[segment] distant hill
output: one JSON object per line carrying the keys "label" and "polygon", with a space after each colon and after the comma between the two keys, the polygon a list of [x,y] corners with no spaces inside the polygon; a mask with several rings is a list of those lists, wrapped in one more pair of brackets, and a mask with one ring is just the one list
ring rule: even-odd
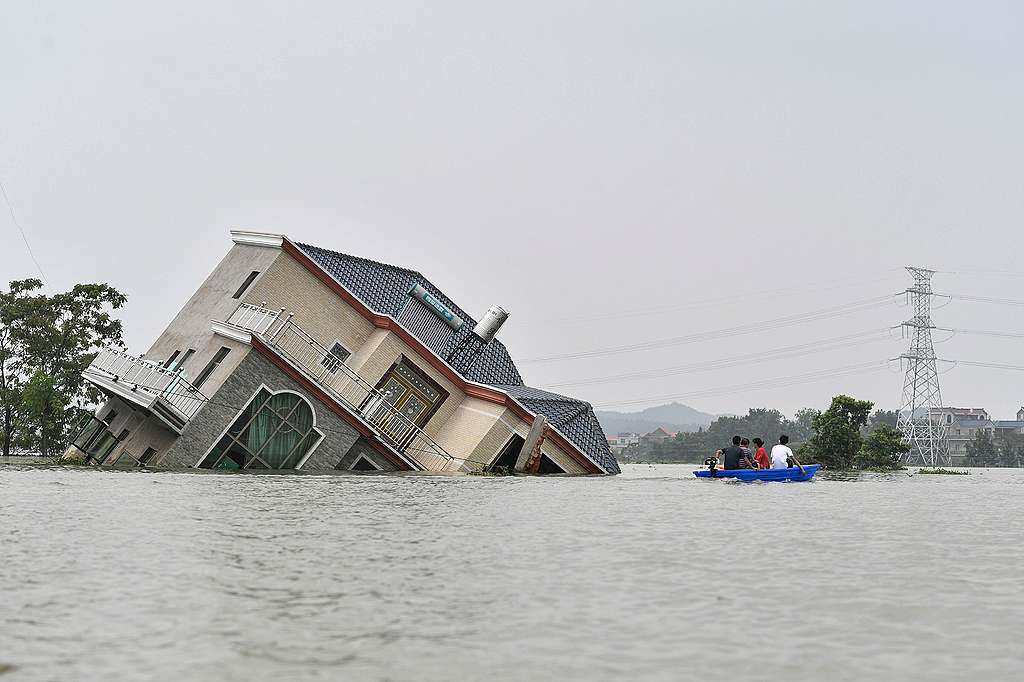
{"label": "distant hill", "polygon": [[695,431],[702,427],[706,427],[715,419],[716,415],[704,413],[682,404],[674,403],[648,408],[639,412],[596,411],[596,415],[606,435],[611,436],[621,432],[634,432],[645,434],[663,426],[668,431]]}

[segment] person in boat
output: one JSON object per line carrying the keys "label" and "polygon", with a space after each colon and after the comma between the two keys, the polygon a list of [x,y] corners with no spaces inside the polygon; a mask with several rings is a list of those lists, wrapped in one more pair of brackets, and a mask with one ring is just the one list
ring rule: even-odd
{"label": "person in boat", "polygon": [[758,467],[754,458],[754,451],[750,446],[751,442],[748,438],[744,437],[741,440],[740,446],[744,453],[743,462],[746,468],[758,469]]}
{"label": "person in boat", "polygon": [[749,457],[745,454],[741,444],[742,439],[738,435],[733,437],[731,446],[721,449],[721,459],[724,470],[731,470],[748,468]]}
{"label": "person in boat", "polygon": [[791,467],[794,460],[793,451],[788,446],[789,438],[786,434],[779,437],[779,443],[772,448],[771,455],[771,468],[776,469]]}
{"label": "person in boat", "polygon": [[765,449],[763,440],[758,437],[754,437],[753,442],[756,449],[754,455],[754,459],[758,469],[766,469],[771,468],[771,460]]}

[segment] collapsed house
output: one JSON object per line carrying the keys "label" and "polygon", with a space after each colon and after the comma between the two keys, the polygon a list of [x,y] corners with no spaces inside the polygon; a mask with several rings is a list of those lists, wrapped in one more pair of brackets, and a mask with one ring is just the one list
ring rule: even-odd
{"label": "collapsed house", "polygon": [[477,322],[418,272],[292,241],[283,235],[232,230],[233,247],[146,353],[137,357],[118,349],[103,349],[82,376],[108,397],[69,446],[69,452],[99,465],[174,468],[465,472],[501,469],[536,473],[614,474],[620,471],[589,403],[526,386],[504,345],[494,337],[508,314],[495,305]]}

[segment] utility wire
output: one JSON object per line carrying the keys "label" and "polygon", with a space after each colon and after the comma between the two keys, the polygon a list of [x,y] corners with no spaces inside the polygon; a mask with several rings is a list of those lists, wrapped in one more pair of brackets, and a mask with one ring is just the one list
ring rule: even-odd
{"label": "utility wire", "polygon": [[[689,299],[684,303],[666,304],[644,308],[631,308],[610,313],[576,316],[563,316],[538,320],[545,325],[571,324],[612,319],[621,319],[703,308],[707,307],[757,299],[781,297],[793,293],[822,292],[890,280],[901,279],[901,275],[887,274],[867,281],[863,274],[846,283],[840,283],[844,280],[829,279],[825,284],[810,282],[803,283],[798,287],[790,287],[756,291],[700,300]],[[888,274],[903,268],[894,268],[882,271]]]}
{"label": "utility wire", "polygon": [[783,327],[814,321],[818,321],[882,307],[891,303],[893,294],[856,301],[841,305],[754,323],[749,323],[732,327],[683,336],[648,341],[587,351],[544,356],[526,359],[522,363],[541,363],[597,357],[657,349],[709,340],[774,330]]}
{"label": "utility wire", "polygon": [[833,338],[709,361],[607,376],[548,384],[552,388],[558,388],[610,384],[642,379],[693,373],[729,368],[758,362],[799,357],[893,339],[886,328]]}
{"label": "utility wire", "polygon": [[594,405],[598,408],[618,407],[651,403],[659,403],[672,400],[700,398],[733,393],[746,393],[757,390],[788,387],[793,385],[816,382],[823,379],[881,371],[888,367],[890,361],[884,360],[849,365],[832,369],[780,377],[761,381],[749,382],[685,393],[611,402]]}
{"label": "utility wire", "polygon": [[53,292],[49,286],[48,281],[31,247],[25,231],[18,220],[2,179],[0,179],[0,194],[2,194],[9,211],[12,220],[19,231],[28,253],[36,268],[40,275],[40,278],[46,288]]}

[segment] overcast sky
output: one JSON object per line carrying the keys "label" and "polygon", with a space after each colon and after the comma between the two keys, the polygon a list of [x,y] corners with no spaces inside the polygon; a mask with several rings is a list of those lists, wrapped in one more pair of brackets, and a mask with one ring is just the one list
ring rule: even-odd
{"label": "overcast sky", "polygon": [[[142,353],[229,248],[229,228],[258,229],[421,270],[475,317],[496,302],[512,312],[501,334],[530,384],[633,410],[672,396],[705,412],[741,412],[752,406],[823,407],[839,391],[897,408],[903,381],[896,368],[796,384],[792,378],[895,357],[906,342],[851,336],[896,325],[909,313],[894,301],[847,315],[613,355],[540,362],[538,358],[695,335],[885,296],[909,286],[901,267],[910,263],[963,274],[936,274],[936,291],[1024,300],[1021,167],[1024,156],[1024,6],[1017,2],[634,2],[91,2],[5,2],[0,33],[0,177],[49,282],[58,289],[83,281],[107,281],[130,296],[123,316],[129,349]],[[982,407],[1007,418],[1024,402],[1024,372],[943,365],[943,396],[947,404]],[[1024,306],[955,300],[934,314],[938,325],[1024,333]],[[1024,339],[958,335],[936,348],[944,358],[1024,365]],[[15,225],[0,205],[0,274],[4,282],[36,274]],[[685,366],[840,338],[833,350],[695,372]],[[772,388],[729,389],[779,378]]]}

